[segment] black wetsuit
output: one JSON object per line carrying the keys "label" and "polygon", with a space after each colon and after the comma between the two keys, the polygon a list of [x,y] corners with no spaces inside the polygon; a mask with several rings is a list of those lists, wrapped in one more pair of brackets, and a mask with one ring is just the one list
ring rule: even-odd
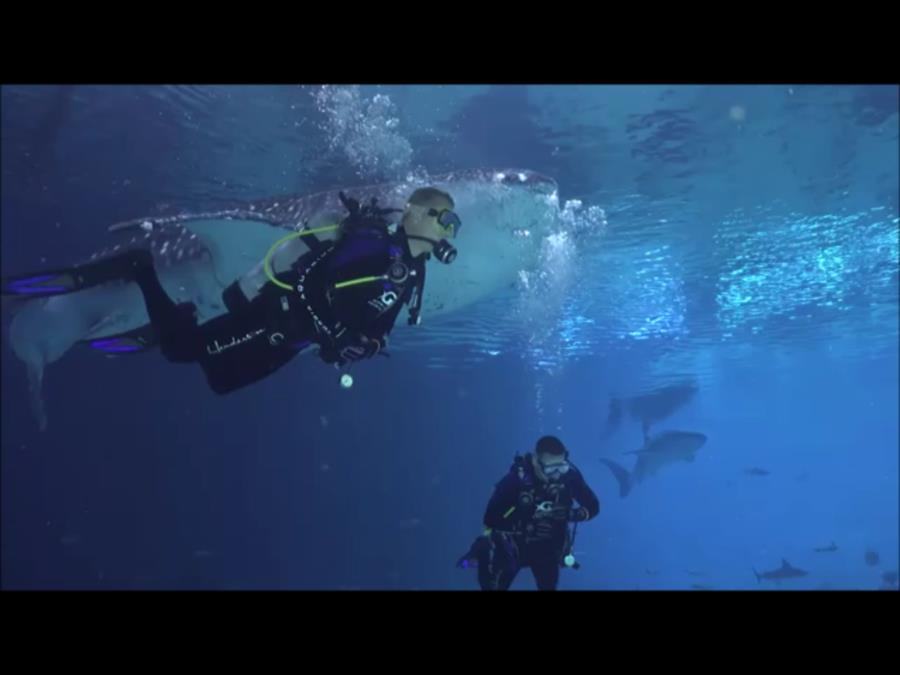
{"label": "black wetsuit", "polygon": [[[558,582],[560,565],[570,543],[568,522],[592,519],[599,511],[599,500],[576,467],[570,463],[570,470],[555,482],[542,481],[535,473],[531,453],[516,458],[508,474],[497,483],[484,515],[484,525],[492,530],[490,536],[490,559],[479,560],[479,582],[483,590],[508,590],[521,567],[530,567],[539,590],[555,590]],[[544,526],[539,526],[538,508],[542,503],[546,508],[563,509],[568,515],[562,519],[546,519]],[[578,509],[572,508],[575,503],[579,505]]]}
{"label": "black wetsuit", "polygon": [[[382,348],[402,306],[410,302],[415,292],[419,302],[423,288],[425,256],[413,259],[402,227],[393,236],[383,227],[358,227],[336,242],[315,243],[310,251],[295,262],[290,271],[277,274],[275,278],[291,287],[290,291],[268,281],[250,302],[235,283],[222,294],[229,312],[197,326],[193,304],[176,305],[164,291],[152,266],[143,266],[134,276],[143,294],[152,325],[163,354],[172,362],[199,362],[212,389],[221,395],[265,378],[311,344],[319,344],[321,358],[329,363],[343,363],[342,348],[360,344],[362,336],[368,339],[366,357],[372,356]],[[339,289],[334,284],[367,277],[385,277]]]}

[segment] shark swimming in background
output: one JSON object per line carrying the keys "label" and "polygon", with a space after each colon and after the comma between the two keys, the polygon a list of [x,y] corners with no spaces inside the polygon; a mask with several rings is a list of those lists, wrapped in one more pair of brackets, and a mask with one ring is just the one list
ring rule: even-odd
{"label": "shark swimming in background", "polygon": [[[113,225],[108,229],[115,242],[90,259],[103,259],[130,249],[150,249],[163,289],[177,303],[195,303],[200,324],[226,312],[221,293],[235,280],[252,293],[267,281],[263,263],[270,251],[272,268],[284,267],[307,249],[299,237],[275,249],[275,243],[297,230],[336,224],[346,214],[336,189],[303,196],[290,195],[237,204],[220,210],[151,216]],[[537,264],[543,238],[561,229],[561,215],[556,181],[526,169],[472,169],[411,181],[345,189],[360,202],[376,198],[384,206],[403,206],[412,191],[427,184],[450,193],[455,201],[455,209],[466,226],[458,240],[459,258],[453,265],[429,268],[422,310],[423,320],[459,311],[516,283],[519,273]],[[135,283],[119,282],[47,298],[16,299],[8,342],[19,359],[26,365],[33,409],[42,429],[46,428],[47,418],[42,399],[42,386],[46,367],[64,356],[73,346],[82,343],[98,351],[115,355],[143,350],[155,345],[141,292]],[[27,296],[28,285],[14,287]]]}
{"label": "shark swimming in background", "polygon": [[682,382],[664,386],[641,395],[623,399],[613,397],[610,401],[607,417],[606,435],[608,435],[618,427],[626,410],[632,418],[641,422],[643,427],[647,429],[654,424],[671,416],[676,411],[690,402],[699,390],[696,382],[692,379],[688,379]]}
{"label": "shark swimming in background", "polygon": [[667,431],[651,436],[645,427],[644,447],[624,454],[635,454],[637,458],[634,468],[629,471],[619,464],[607,458],[599,458],[611,471],[619,486],[620,497],[624,498],[629,494],[634,485],[657,473],[664,467],[677,462],[693,462],[697,452],[706,444],[707,436],[698,432],[676,431]]}
{"label": "shark swimming in background", "polygon": [[777,569],[760,573],[753,571],[759,583],[763,580],[770,580],[779,583],[784,580],[798,578],[808,576],[809,572],[792,566],[786,559],[782,559],[782,565]]}

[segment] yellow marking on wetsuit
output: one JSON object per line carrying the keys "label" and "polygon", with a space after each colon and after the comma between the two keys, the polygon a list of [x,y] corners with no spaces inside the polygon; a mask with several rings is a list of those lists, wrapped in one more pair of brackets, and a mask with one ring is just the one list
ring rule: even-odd
{"label": "yellow marking on wetsuit", "polygon": [[506,518],[507,518],[515,511],[516,507],[514,506],[505,512],[503,517]]}
{"label": "yellow marking on wetsuit", "polygon": [[355,285],[374,282],[385,279],[387,277],[383,276],[374,276],[362,277],[337,283],[334,286],[335,289],[339,289]]}

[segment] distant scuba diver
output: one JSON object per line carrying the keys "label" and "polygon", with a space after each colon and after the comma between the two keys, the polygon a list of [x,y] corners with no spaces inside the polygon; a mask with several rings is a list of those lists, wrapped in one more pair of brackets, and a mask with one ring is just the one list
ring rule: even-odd
{"label": "distant scuba diver", "polygon": [[[133,281],[140,287],[150,320],[149,328],[110,339],[131,341],[140,349],[158,344],[164,357],[175,363],[199,363],[213,391],[223,395],[267,377],[308,347],[317,343],[322,361],[339,366],[375,356],[383,351],[401,308],[409,304],[410,324],[418,323],[425,280],[425,262],[432,256],[449,265],[458,253],[446,237],[456,237],[461,226],[451,195],[430,186],[413,191],[404,209],[381,209],[375,199],[365,206],[341,193],[341,200],[349,214],[340,225],[299,231],[288,238],[302,237],[309,248],[285,270],[273,273],[266,258],[268,281],[250,298],[238,279],[221,294],[228,312],[199,325],[194,303],[175,304],[160,284],[150,251],[134,250],[94,263],[3,280],[3,294],[37,297],[71,293],[114,281]],[[335,241],[318,241],[316,232],[338,229]],[[403,213],[399,226],[392,233],[387,217],[391,212]]]}
{"label": "distant scuba diver", "polygon": [[[556,590],[561,566],[578,568],[573,552],[577,523],[593,519],[601,509],[598,498],[585,481],[580,471],[568,460],[569,454],[562,442],[554,436],[544,436],[537,441],[534,454],[517,455],[508,474],[497,483],[484,515],[485,533],[477,538],[468,552],[459,559],[457,566],[462,568],[477,567],[479,584],[482,590],[508,590],[521,567],[530,567],[539,590]],[[570,532],[569,523],[575,524]]]}

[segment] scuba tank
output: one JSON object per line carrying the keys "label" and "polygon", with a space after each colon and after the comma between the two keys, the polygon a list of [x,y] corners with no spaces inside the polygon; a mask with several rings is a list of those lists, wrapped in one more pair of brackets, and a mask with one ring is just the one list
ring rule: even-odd
{"label": "scuba tank", "polygon": [[361,206],[359,200],[347,196],[344,192],[340,191],[338,196],[342,204],[347,210],[348,214],[341,223],[338,230],[340,236],[356,229],[372,229],[382,231],[386,234],[388,233],[388,222],[386,216],[392,213],[402,213],[402,209],[388,208],[381,208],[377,206],[378,201],[376,197],[372,197],[368,204]]}

